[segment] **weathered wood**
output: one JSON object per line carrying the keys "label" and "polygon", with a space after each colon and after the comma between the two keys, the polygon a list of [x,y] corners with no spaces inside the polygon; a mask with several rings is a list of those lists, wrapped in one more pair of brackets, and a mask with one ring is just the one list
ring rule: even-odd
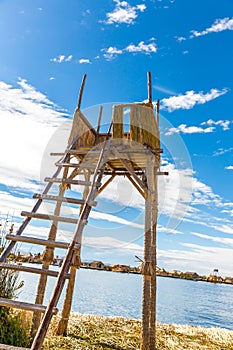
{"label": "weathered wood", "polygon": [[[104,155],[105,149],[107,145],[107,139],[100,153],[99,159],[97,165],[93,178],[93,184],[91,187],[87,200],[79,217],[73,239],[67,252],[61,268],[48,306],[43,319],[41,323],[31,346],[31,350],[40,350],[52,317],[52,312],[53,308],[57,305],[59,299],[65,282],[64,275],[67,271],[71,263],[74,252],[74,248],[77,243],[81,245],[82,238],[82,234],[84,227],[84,223],[87,219],[90,213],[91,208],[88,204],[89,201],[93,201],[95,199],[98,190],[94,184],[96,180],[100,183],[104,172],[103,164],[105,164],[107,155]],[[111,123],[109,130],[109,135],[112,124]]]}
{"label": "weathered wood", "polygon": [[[21,271],[26,272],[37,274],[45,275],[53,277],[57,277],[58,275],[58,271],[48,270],[36,268],[31,267],[17,264],[1,263],[0,264],[0,268],[5,269],[17,271]],[[66,274],[65,277],[66,278],[70,278],[70,274]]]}
{"label": "weathered wood", "polygon": [[30,348],[26,348],[14,346],[10,345],[0,344],[0,350],[30,350]]}
{"label": "weathered wood", "polygon": [[21,214],[21,216],[25,216],[31,218],[41,219],[46,220],[51,220],[59,222],[65,222],[75,224],[77,223],[77,219],[70,218],[59,216],[51,215],[47,214],[37,213],[22,211]]}
{"label": "weathered wood", "polygon": [[[54,217],[51,223],[50,230],[48,236],[48,240],[56,241],[58,222],[56,219],[60,214],[60,211],[62,206],[62,202],[56,202],[54,213]],[[47,275],[40,275],[35,301],[36,304],[43,304],[44,300],[45,291],[47,283]],[[46,246],[43,252],[42,257],[42,269],[48,270],[54,258],[54,248]],[[31,336],[33,338],[37,331],[41,320],[41,314],[37,312],[34,312],[32,321]],[[59,186],[59,190],[58,197],[64,197],[65,190],[66,190],[65,186]],[[68,168],[64,168],[63,170],[62,179],[66,179],[68,175]],[[70,163],[70,155],[67,155],[66,161]]]}
{"label": "weathered wood", "polygon": [[[1,262],[5,261],[14,247],[16,243],[15,241],[12,241],[8,246],[3,252],[0,258],[0,262]],[[31,220],[31,217],[27,217],[20,226],[16,233],[16,235],[21,235]],[[37,212],[37,211],[42,203],[42,199],[39,199],[34,206],[32,210],[32,212]],[[52,183],[48,183],[45,188],[42,194],[44,195],[47,194],[52,186]],[[74,148],[78,140],[78,136],[74,138],[69,148],[70,149]],[[58,168],[55,173],[54,172],[53,178],[56,178],[60,173],[62,168]],[[63,161],[65,162],[69,159],[69,155],[67,153],[64,157]]]}
{"label": "weathered wood", "polygon": [[156,175],[161,175],[168,176],[169,174],[169,172],[157,172]]}
{"label": "weathered wood", "polygon": [[114,106],[113,117],[113,138],[116,139],[123,139],[124,135],[124,131],[123,114],[123,109],[122,105],[116,105]]}
{"label": "weathered wood", "polygon": [[[68,150],[64,152],[53,152],[49,154],[52,156],[63,156],[68,153],[74,155],[80,155],[88,153],[98,154],[99,152],[90,148],[86,149],[70,150]],[[144,153],[148,154],[151,153],[151,150],[144,148],[146,149],[141,149],[127,148],[129,149],[119,150],[120,153],[138,153],[142,154]],[[152,149],[153,151],[154,152],[159,153],[163,153],[163,149],[156,147]]]}
{"label": "weathered wood", "polygon": [[28,243],[46,246],[49,247],[64,249],[66,249],[69,247],[69,243],[53,241],[51,240],[40,239],[32,237],[26,236],[21,236],[9,234],[7,234],[5,238],[8,240],[10,240],[20,242]]}
{"label": "weathered wood", "polygon": [[156,267],[157,263],[156,250],[156,231],[158,211],[158,201],[157,178],[157,174],[155,168],[155,157],[151,157],[151,159],[148,159],[147,174],[147,182],[151,195],[151,211],[150,215],[151,217],[151,244],[150,249],[151,271],[151,288],[150,295],[151,293],[150,304],[150,326],[149,333],[150,331],[149,338],[149,350],[156,350]]}
{"label": "weathered wood", "polygon": [[160,104],[160,100],[157,100],[156,103],[156,122],[159,127],[159,116]]}
{"label": "weathered wood", "polygon": [[[43,200],[54,201],[61,202],[65,202],[73,204],[83,205],[86,202],[82,199],[78,199],[69,197],[65,197],[49,195],[38,194],[34,194],[33,197],[34,198],[41,198]],[[96,206],[98,202],[94,201],[90,203],[87,203],[92,206]]]}
{"label": "weathered wood", "polygon": [[143,197],[144,198],[148,197],[147,196],[147,192],[146,194],[141,188],[130,175],[131,174],[126,174],[126,176],[133,185]]}
{"label": "weathered wood", "polygon": [[115,147],[112,147],[112,150],[114,153],[125,167],[128,171],[130,174],[138,184],[144,191],[146,194],[147,192],[147,188],[143,182],[139,178],[135,173],[132,165],[129,163],[124,159],[123,159],[118,151]]}
{"label": "weathered wood", "polygon": [[80,168],[91,169],[95,169],[96,166],[94,164],[76,163],[60,163],[58,162],[54,164],[59,167],[71,167]]}
{"label": "weathered wood", "polygon": [[148,102],[151,103],[152,103],[152,85],[151,72],[146,73],[148,74]]}
{"label": "weathered wood", "polygon": [[113,174],[112,175],[98,190],[98,195],[110,184],[115,177],[117,175]]}
{"label": "weathered wood", "polygon": [[77,109],[80,109],[81,105],[82,97],[85,84],[86,78],[86,76],[88,75],[84,74],[80,89],[79,96],[78,98]]}
{"label": "weathered wood", "polygon": [[46,182],[58,183],[67,184],[80,185],[87,186],[91,186],[92,184],[92,182],[88,181],[78,180],[74,180],[58,178],[51,178],[47,177],[43,180]]}
{"label": "weathered wood", "polygon": [[95,143],[98,143],[99,137],[100,128],[101,124],[102,114],[103,110],[103,106],[100,106],[100,108],[98,118],[97,127],[97,131],[96,129],[97,134]]}
{"label": "weathered wood", "polygon": [[[37,311],[43,313],[45,312],[47,307],[43,305],[34,304],[30,303],[17,301],[5,298],[0,298],[0,305],[3,306],[19,309],[24,310],[33,311]],[[58,309],[54,307],[52,309],[52,314],[56,314],[58,313]]]}

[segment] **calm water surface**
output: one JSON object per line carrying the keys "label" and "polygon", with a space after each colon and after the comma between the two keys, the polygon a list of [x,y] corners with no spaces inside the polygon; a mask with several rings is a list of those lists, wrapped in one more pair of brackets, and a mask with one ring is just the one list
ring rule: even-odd
{"label": "calm water surface", "polygon": [[[189,281],[177,279],[158,277],[157,294],[157,318],[160,323],[173,323],[206,326],[207,327],[222,327],[233,330],[233,285],[212,284],[210,283]],[[76,285],[73,300],[72,311],[76,312],[107,316],[120,316],[141,319],[142,275],[115,273],[111,272],[81,269],[77,273]],[[25,283],[23,289],[20,294],[18,300],[25,300],[29,302],[34,302],[37,286],[38,276],[25,273],[20,273],[21,278]],[[47,303],[54,285],[54,279],[49,276],[45,303]],[[61,311],[64,292],[58,306]]]}

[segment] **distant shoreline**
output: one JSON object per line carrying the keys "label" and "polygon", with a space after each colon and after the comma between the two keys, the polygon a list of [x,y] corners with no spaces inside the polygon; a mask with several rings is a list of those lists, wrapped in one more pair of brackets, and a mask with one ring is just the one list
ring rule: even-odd
{"label": "distant shoreline", "polygon": [[[213,270],[213,273],[208,276],[202,275],[197,274],[199,273],[188,271],[184,272],[176,270],[167,271],[163,268],[156,267],[156,272],[157,276],[163,277],[167,277],[186,280],[207,282],[211,283],[215,283],[233,285],[233,277],[223,277],[219,275],[217,269]],[[90,269],[102,271],[107,271],[123,273],[141,274],[142,265],[136,267],[132,267],[128,265],[120,264],[105,265],[102,261],[94,261],[90,262],[82,262],[80,268],[86,269]],[[42,264],[42,256],[40,253],[32,255],[33,254],[20,254],[10,257],[9,261],[14,261],[18,263],[23,263]],[[57,266],[61,266],[63,259],[58,257],[54,258],[52,265]]]}
{"label": "distant shoreline", "polygon": [[[211,283],[228,284],[233,284],[233,278],[229,277],[213,276],[214,275],[206,276],[201,276],[194,272],[191,273],[187,272],[183,273],[182,271],[180,275],[177,275],[170,272],[166,272],[165,270],[161,273],[158,269],[156,275],[160,277],[165,277],[170,278],[181,279],[185,280],[207,282]],[[106,271],[123,273],[140,274],[142,273],[139,271],[131,271],[125,272],[127,271],[114,270],[108,269],[110,268],[104,269],[92,267],[88,267],[81,264],[80,268],[87,269],[97,270],[102,271]]]}

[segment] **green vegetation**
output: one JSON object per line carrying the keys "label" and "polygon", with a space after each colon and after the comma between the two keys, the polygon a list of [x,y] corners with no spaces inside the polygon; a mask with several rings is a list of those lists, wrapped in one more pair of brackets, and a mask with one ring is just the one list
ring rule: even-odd
{"label": "green vegetation", "polygon": [[[30,324],[28,319],[26,313],[21,313],[14,311],[14,310],[4,306],[0,306],[0,343],[9,345],[22,346],[30,346],[30,339],[29,332]],[[18,283],[18,274],[11,270],[2,269],[0,272],[0,297],[8,298],[11,299],[17,296],[18,290],[23,287],[23,282]]]}
{"label": "green vegetation", "polygon": [[[75,349],[84,350],[135,350],[140,349],[140,343],[141,323],[139,320],[135,320],[119,317],[104,317],[76,314],[72,314],[69,323],[69,331],[67,337],[55,336],[56,327],[58,322],[58,316],[54,317],[53,321],[50,327],[49,332],[43,346],[43,350],[54,349],[71,350]],[[210,329],[206,328],[177,325],[165,325],[157,324],[157,350],[223,350],[233,350],[233,332],[224,329],[214,328]]]}

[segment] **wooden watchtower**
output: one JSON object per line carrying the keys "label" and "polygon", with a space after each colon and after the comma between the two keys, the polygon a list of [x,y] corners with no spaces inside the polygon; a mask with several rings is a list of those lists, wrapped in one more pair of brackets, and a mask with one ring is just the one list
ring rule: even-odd
{"label": "wooden watchtower", "polygon": [[[100,110],[97,129],[92,126],[81,111],[81,102],[86,76],[84,76],[79,95],[78,105],[75,111],[73,122],[67,147],[64,153],[55,153],[51,154],[62,157],[56,164],[57,170],[52,177],[45,178],[47,185],[42,193],[33,196],[37,201],[31,212],[22,211],[21,215],[26,217],[15,235],[10,234],[5,237],[11,241],[0,258],[0,268],[6,268],[40,274],[36,297],[34,304],[19,302],[0,298],[0,305],[30,310],[34,312],[32,329],[33,341],[31,349],[40,350],[53,314],[57,312],[57,304],[67,279],[66,292],[61,318],[57,330],[57,335],[66,334],[68,321],[71,309],[72,298],[75,282],[76,270],[80,267],[82,239],[82,234],[92,207],[97,204],[96,200],[99,194],[118,176],[126,176],[145,200],[144,258],[142,267],[143,281],[142,318],[142,350],[156,350],[155,340],[156,322],[156,230],[158,207],[157,176],[163,174],[159,171],[160,163],[160,140],[158,124],[159,114],[159,101],[157,101],[155,114],[152,102],[151,89],[151,76],[148,72],[148,103],[120,104],[114,106],[108,132],[100,133],[102,106]],[[29,267],[7,264],[6,259],[17,242],[21,242],[41,245],[45,247],[43,254],[43,263],[40,269]],[[51,223],[46,240],[22,234],[32,219],[49,220]],[[74,232],[73,239],[69,244],[57,241],[57,235],[60,223],[74,224]],[[59,272],[55,273],[50,268],[56,248],[66,249],[67,253]],[[43,305],[48,276],[54,276],[57,280],[48,305]],[[71,205],[80,207],[78,217],[67,217],[62,214],[62,206],[67,203]],[[77,185],[83,188],[81,198],[66,196],[67,190]],[[43,201],[54,204],[53,214],[39,213],[38,211]],[[129,115],[129,126],[125,122],[125,114]],[[55,195],[53,187],[59,185]]]}

